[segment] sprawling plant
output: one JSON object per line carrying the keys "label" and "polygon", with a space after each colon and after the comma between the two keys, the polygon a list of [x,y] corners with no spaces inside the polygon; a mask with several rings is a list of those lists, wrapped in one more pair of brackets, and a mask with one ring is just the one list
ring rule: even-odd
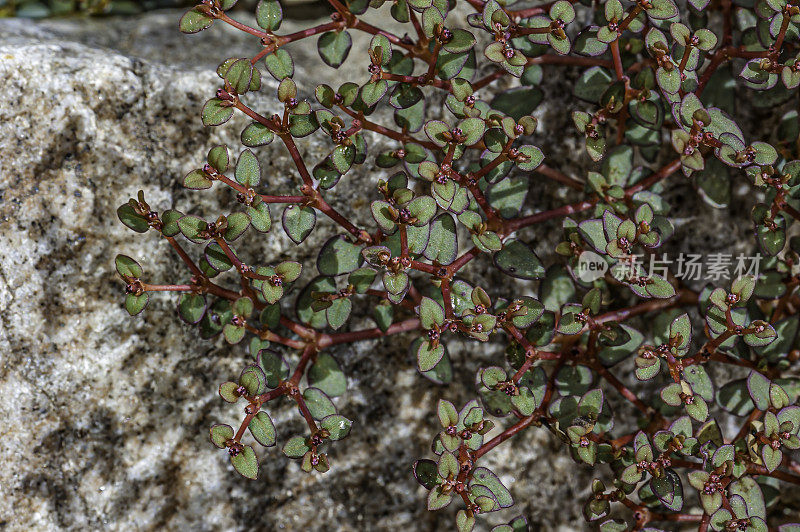
{"label": "sprawling plant", "polygon": [[[395,335],[407,340],[421,375],[440,385],[453,379],[447,343],[456,338],[504,344],[506,356],[476,373],[476,398],[459,408],[443,398],[437,408],[441,431],[432,438],[433,459],[422,458],[408,468],[428,491],[427,508],[434,511],[458,501],[457,528],[471,531],[479,514],[512,506],[512,495],[482,457],[532,425],[557,435],[576,461],[600,469],[582,513],[604,531],[695,525],[701,530],[800,530],[780,500],[780,490],[800,486],[798,377],[799,239],[790,235],[800,213],[800,141],[798,119],[800,4],[797,0],[692,0],[680,7],[671,0],[560,1],[515,9],[512,2],[420,0],[330,2],[334,10],[328,23],[281,35],[282,7],[277,0],[259,2],[253,28],[228,16],[236,0],[206,0],[183,15],[179,29],[192,34],[223,22],[254,36],[255,56],[226,58],[219,66],[220,88],[201,110],[205,126],[221,126],[239,111],[252,120],[241,133],[242,150],[213,146],[204,165],[182,178],[187,189],[230,188],[240,205],[229,213],[203,218],[173,210],[156,213],[140,194],[117,210],[123,223],[138,233],[154,230],[165,238],[190,271],[186,284],[149,285],[135,259],[117,256],[117,270],[126,283],[126,309],[134,316],[144,309],[152,291],[178,291],[177,314],[208,339],[220,334],[233,345],[248,337],[251,359],[237,378],[218,387],[223,400],[244,405],[244,418],[237,426],[214,424],[209,436],[244,477],[257,478],[258,460],[250,438],[266,448],[277,444],[276,431],[268,411],[280,399],[295,403],[309,430],[283,439],[283,453],[308,472],[329,470],[325,447],[349,434],[353,422],[337,412],[333,398],[347,393],[347,381],[329,347]],[[731,209],[731,182],[749,187],[751,235],[739,248],[758,262],[709,265],[710,284],[686,279],[690,261],[668,259],[659,248],[674,236],[668,201],[669,184],[688,180],[710,206]],[[349,57],[354,30],[373,35],[359,59],[368,70],[358,80],[315,87],[315,103],[303,99],[293,80],[294,66],[287,44],[313,38],[323,61],[336,69]],[[389,149],[369,156],[388,176],[364,193],[374,225],[362,228],[325,199],[327,191],[369,159],[365,132],[384,137]],[[287,237],[300,246],[314,229],[318,215],[329,217],[340,230],[324,241],[312,266],[251,255],[245,233],[269,233],[276,207]],[[574,131],[542,131],[533,115],[541,101],[543,79],[570,71],[574,77]],[[254,150],[277,139],[296,165],[298,188],[290,195],[278,195],[266,185]],[[571,177],[547,163],[535,140],[546,134],[585,145],[586,175]],[[553,181],[569,203],[535,213],[525,199],[542,180]],[[370,9],[385,9],[409,30],[402,36],[371,25],[361,16]],[[546,268],[533,249],[559,220],[564,234]],[[331,146],[322,161],[304,158],[296,140],[311,135]],[[249,93],[278,86],[274,114],[251,108]],[[347,325],[352,310],[370,308],[376,327],[357,330]],[[504,275],[520,280],[481,287],[479,281]],[[303,268],[316,268],[319,275],[299,287]],[[495,273],[469,270],[488,256]],[[498,530],[525,529],[522,516]],[[263,69],[279,83],[262,83]]]}

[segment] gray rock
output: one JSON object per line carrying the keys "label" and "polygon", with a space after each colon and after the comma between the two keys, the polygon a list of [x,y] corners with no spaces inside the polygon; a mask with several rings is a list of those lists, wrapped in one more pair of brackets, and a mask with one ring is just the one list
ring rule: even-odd
{"label": "gray rock", "polygon": [[[238,409],[223,405],[216,394],[217,383],[236,376],[247,358],[244,347],[231,348],[222,341],[205,342],[175,317],[173,297],[155,297],[141,317],[129,318],[122,306],[122,286],[114,274],[113,257],[120,252],[139,258],[152,282],[184,281],[188,276],[168,246],[153,234],[137,236],[117,222],[115,208],[141,188],[156,209],[176,208],[202,215],[220,212],[236,203],[232,193],[221,189],[189,194],[179,185],[180,178],[203,161],[210,146],[223,142],[236,147],[243,120],[208,131],[198,120],[201,106],[219,84],[212,70],[224,56],[252,54],[258,43],[219,27],[201,37],[180,35],[175,29],[179,13],[172,11],[129,19],[32,21],[0,20],[0,76],[5,82],[0,112],[0,418],[4,420],[0,449],[4,464],[0,471],[0,526],[9,529],[373,530],[450,528],[455,510],[433,513],[424,510],[424,492],[409,475],[413,460],[430,456],[428,446],[436,426],[434,406],[440,396],[462,403],[471,397],[474,371],[492,352],[468,343],[454,350],[456,382],[443,390],[420,377],[400,341],[364,343],[334,352],[351,380],[351,391],[337,401],[343,413],[357,422],[350,439],[332,447],[332,473],[308,477],[274,448],[266,451],[259,481],[244,481],[233,472],[225,455],[208,444],[207,427],[216,422],[236,423]],[[512,487],[519,504],[512,512],[486,518],[490,524],[523,512],[540,531],[583,527],[575,499],[587,490],[585,476],[542,430],[532,432],[486,457]],[[280,230],[252,243],[251,258],[268,262],[292,257],[313,269],[313,254],[331,228],[318,228],[305,246],[294,247]],[[368,165],[335,188],[331,201],[346,212],[365,210],[350,198],[363,195],[385,173]],[[277,144],[259,151],[269,185],[277,192],[290,192],[297,176],[289,158]],[[313,45],[294,47],[298,83],[307,89],[322,81],[338,85],[340,74],[321,65]],[[272,411],[279,431],[279,444],[304,428],[286,404]],[[301,146],[309,160],[320,160],[331,147],[312,139]],[[269,94],[256,99],[263,110],[276,102]],[[362,78],[366,65],[352,59],[349,65]],[[532,205],[553,200],[551,192],[538,194]],[[363,47],[366,37],[354,34]]]}

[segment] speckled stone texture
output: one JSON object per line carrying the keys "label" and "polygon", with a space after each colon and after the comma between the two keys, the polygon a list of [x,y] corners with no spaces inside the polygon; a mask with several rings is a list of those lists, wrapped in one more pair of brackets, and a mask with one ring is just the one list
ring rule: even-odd
{"label": "speckled stone texture", "polygon": [[[202,127],[198,110],[219,84],[212,70],[226,56],[251,54],[258,43],[220,26],[200,36],[183,36],[176,31],[179,12],[170,11],[129,19],[0,21],[0,77],[4,85],[0,106],[0,419],[4,420],[0,445],[0,530],[449,530],[455,509],[434,513],[424,511],[424,491],[412,480],[409,469],[415,458],[431,456],[428,445],[436,429],[435,403],[442,396],[461,404],[471,397],[475,369],[499,353],[475,344],[454,345],[455,383],[445,388],[433,386],[416,372],[413,360],[397,340],[359,344],[333,351],[350,379],[351,391],[337,401],[342,413],[356,421],[350,438],[332,447],[332,473],[308,476],[275,448],[266,451],[259,481],[244,481],[233,472],[224,453],[210,446],[206,429],[215,422],[235,423],[240,410],[223,404],[216,394],[218,382],[235,377],[247,358],[244,347],[200,340],[174,313],[174,297],[155,297],[141,317],[129,318],[122,306],[122,286],[114,274],[113,257],[122,252],[140,259],[152,282],[181,282],[188,278],[177,259],[155,234],[135,235],[116,221],[115,208],[141,188],[156,209],[175,208],[202,215],[221,212],[235,201],[228,190],[187,193],[178,183],[183,175],[200,164],[213,143],[226,142],[237,150],[241,119],[211,131]],[[576,499],[586,491],[588,473],[575,465],[544,431],[532,431],[486,456],[519,501],[516,509],[480,521],[495,524],[523,512],[536,530],[573,530],[583,528]],[[280,230],[251,241],[250,255],[267,263],[292,257],[313,270],[313,254],[331,229],[322,220],[307,244],[296,248]],[[369,164],[345,178],[330,196],[332,202],[362,221],[366,215],[354,197],[362,197],[385,173]],[[312,42],[294,48],[298,84],[308,92],[321,80],[339,86],[341,73],[320,65]],[[276,144],[259,151],[266,181],[277,193],[291,191],[296,175],[288,155]],[[287,404],[272,411],[280,442],[304,428]],[[330,148],[316,139],[301,144],[309,160],[319,160]],[[554,200],[553,186],[530,197],[531,209]],[[256,103],[265,112],[273,107],[274,83]],[[351,58],[344,71],[364,78],[366,66]],[[540,114],[555,127],[569,119],[560,113]],[[308,25],[287,21],[282,32]],[[369,326],[369,320],[357,317],[353,326]],[[380,149],[380,139],[370,138],[371,148]],[[356,50],[367,38],[356,34]]]}

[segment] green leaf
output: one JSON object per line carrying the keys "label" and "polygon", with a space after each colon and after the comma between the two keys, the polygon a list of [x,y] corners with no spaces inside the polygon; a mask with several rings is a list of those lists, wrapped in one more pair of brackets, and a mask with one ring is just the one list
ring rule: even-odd
{"label": "green leaf", "polygon": [[275,273],[281,277],[284,282],[289,283],[298,279],[302,271],[302,265],[297,262],[291,261],[284,261],[275,266]]}
{"label": "green leaf", "polygon": [[335,330],[337,330],[345,324],[350,315],[352,308],[352,303],[349,298],[340,298],[333,301],[331,305],[326,310],[326,318],[329,326]]}
{"label": "green leaf", "polygon": [[250,218],[246,213],[231,213],[227,218],[227,227],[224,233],[224,238],[228,241],[234,241],[244,233],[250,224]]}
{"label": "green leaf", "polygon": [[530,145],[523,145],[518,148],[519,153],[523,155],[523,158],[517,160],[517,167],[524,171],[531,171],[536,169],[541,164],[544,159],[544,156],[538,147]]}
{"label": "green leaf", "polygon": [[421,372],[431,371],[442,359],[445,353],[444,346],[440,344],[434,347],[429,341],[425,340],[419,346],[417,350],[417,357],[418,367]]}
{"label": "green leaf", "polygon": [[352,38],[347,30],[339,32],[333,31],[323,33],[318,40],[317,45],[318,52],[323,61],[328,65],[336,69],[343,64],[347,57],[352,46]]}
{"label": "green leaf", "polygon": [[234,456],[231,456],[231,463],[238,473],[247,478],[255,480],[258,474],[258,462],[254,450],[250,445],[244,447],[240,452]]}
{"label": "green leaf", "polygon": [[247,213],[250,218],[250,222],[253,228],[258,231],[264,233],[269,232],[271,228],[271,221],[269,208],[269,204],[262,202],[255,205],[247,206]]}
{"label": "green leaf", "polygon": [[492,471],[484,467],[478,467],[473,470],[473,475],[469,486],[478,485],[485,486],[494,496],[501,508],[506,508],[513,505],[513,499],[509,491]]}
{"label": "green leaf", "polygon": [[295,244],[299,244],[303,242],[312,231],[316,223],[316,214],[313,208],[309,207],[301,207],[297,205],[290,205],[285,208],[282,219],[283,227],[287,235]]}
{"label": "green leaf", "polygon": [[207,303],[204,295],[187,292],[182,294],[178,302],[178,312],[181,319],[187,323],[192,324],[197,324],[204,317],[207,307]]}
{"label": "green leaf", "polygon": [[331,162],[336,170],[341,174],[347,173],[353,164],[355,157],[355,148],[351,145],[339,145],[332,151],[330,158]]}
{"label": "green leaf", "polygon": [[363,258],[361,254],[362,247],[352,243],[343,235],[339,235],[331,238],[325,243],[319,253],[317,260],[317,267],[320,273],[324,275],[335,276],[351,272],[357,269],[363,262]]}
{"label": "green leaf", "polygon": [[217,98],[212,98],[205,103],[201,114],[203,126],[218,126],[228,121],[232,116],[234,112],[234,108],[230,106],[226,106],[227,102]]}
{"label": "green leaf", "polygon": [[492,108],[502,112],[516,120],[532,114],[542,101],[544,97],[542,90],[537,87],[517,87],[501,93],[494,97],[490,104]]}
{"label": "green leaf", "polygon": [[292,76],[294,73],[294,64],[291,55],[283,48],[279,48],[274,52],[266,56],[265,59],[265,63],[268,70],[273,77],[279,81]]}
{"label": "green leaf", "polygon": [[301,458],[311,449],[307,442],[306,438],[299,436],[293,436],[284,445],[282,451],[288,458]]}
{"label": "green leaf", "polygon": [[309,135],[318,129],[319,127],[315,112],[307,115],[295,114],[290,115],[289,120],[289,129],[292,136],[296,138],[301,138]]}
{"label": "green leaf", "polygon": [[445,493],[441,492],[440,487],[435,487],[428,493],[427,508],[430,511],[441,509],[449,505],[453,497],[453,492]]}
{"label": "green leaf", "polygon": [[149,294],[145,292],[139,295],[131,294],[126,295],[125,303],[125,307],[128,313],[132,316],[137,315],[143,311],[149,300]]}
{"label": "green leaf", "polygon": [[763,411],[770,407],[770,397],[769,393],[770,389],[770,381],[760,373],[752,370],[747,378],[747,390],[755,405],[755,407]]}
{"label": "green leaf", "polygon": [[143,274],[143,271],[139,263],[130,257],[119,254],[115,259],[116,270],[121,276],[136,279],[140,278]]}
{"label": "green leaf", "polygon": [[388,89],[388,82],[385,80],[379,80],[376,82],[371,82],[367,83],[361,87],[360,94],[362,100],[367,107],[370,107],[378,103],[378,102],[386,93]]}
{"label": "green leaf", "polygon": [[308,375],[308,381],[310,385],[321,390],[329,396],[334,397],[340,396],[346,392],[347,384],[347,379],[336,361],[330,354],[323,353],[318,356],[316,361],[309,370]]}
{"label": "green leaf", "polygon": [[650,483],[650,487],[659,500],[670,510],[674,512],[679,512],[683,507],[683,492],[682,483],[679,476],[671,469],[665,469],[663,475],[659,477],[653,477]]}
{"label": "green leaf", "polygon": [[267,350],[261,350],[257,357],[257,363],[264,373],[266,386],[271,389],[277,388],[283,380],[287,378],[289,374],[289,366],[278,354]]}
{"label": "green leaf", "polygon": [[214,20],[211,16],[204,14],[199,7],[195,7],[184,14],[181,18],[179,24],[180,31],[184,33],[191,34],[204,30],[211,26]]}
{"label": "green leaf", "polygon": [[227,70],[224,77],[225,80],[233,91],[238,94],[244,94],[249,90],[253,76],[253,67],[248,58],[242,58],[233,62]]}
{"label": "green leaf", "polygon": [[380,303],[373,308],[373,317],[380,329],[384,332],[386,332],[392,323],[394,314],[394,308],[390,302],[386,301],[381,303]]}
{"label": "green leaf", "polygon": [[522,279],[542,279],[545,275],[545,270],[541,262],[531,248],[524,243],[518,240],[511,240],[506,242],[501,250],[496,252],[493,258],[495,266],[504,273],[510,276]]}
{"label": "green leaf", "polygon": [[333,441],[337,441],[346,437],[349,433],[352,425],[352,421],[341,415],[331,415],[321,419],[320,426],[330,432],[330,439]]}
{"label": "green leaf", "polygon": [[227,170],[229,163],[229,158],[227,146],[223,145],[217,145],[209,150],[207,158],[209,164],[219,172],[224,172]]}
{"label": "green leaf", "polygon": [[276,434],[274,425],[270,417],[267,413],[262,411],[257,413],[255,417],[250,422],[248,427],[254,439],[260,444],[265,447],[270,447],[275,445],[276,441]]}
{"label": "green leaf", "polygon": [[417,460],[413,465],[412,470],[416,480],[424,487],[428,490],[432,489],[436,485],[438,477],[437,466],[432,460],[424,459],[422,460]]}
{"label": "green leaf", "polygon": [[606,69],[598,66],[592,67],[584,71],[574,85],[574,95],[581,99],[593,103],[599,103],[601,96],[612,82],[612,74]]}
{"label": "green leaf", "polygon": [[233,267],[232,261],[228,257],[217,242],[210,242],[205,249],[204,257],[208,267],[215,272],[221,272],[229,270]]}
{"label": "green leaf", "polygon": [[395,274],[395,273],[388,272],[384,274],[383,279],[384,285],[389,294],[398,295],[403,294],[408,289],[409,283],[409,275],[402,271]]}
{"label": "green leaf", "polygon": [[266,377],[262,369],[256,365],[249,365],[241,372],[239,379],[239,385],[243,386],[247,392],[247,394],[253,396],[261,394],[266,391]]}
{"label": "green leaf", "polygon": [[235,172],[236,181],[245,186],[249,187],[253,187],[257,186],[260,180],[260,163],[253,153],[248,148],[240,153]]}
{"label": "green leaf", "polygon": [[273,32],[280,27],[283,16],[281,4],[276,0],[260,0],[256,8],[256,20],[258,25],[269,32]]}
{"label": "green leaf", "polygon": [[780,464],[782,460],[783,456],[782,452],[778,449],[774,449],[768,445],[763,445],[761,451],[761,456],[763,460],[764,464],[766,468],[770,473],[774,471]]}
{"label": "green leaf", "polygon": [[183,180],[183,187],[194,190],[208,189],[213,185],[213,181],[201,170],[194,170],[186,175]]}
{"label": "green leaf", "polygon": [[531,180],[522,176],[515,176],[511,177],[507,177],[491,185],[486,194],[486,197],[490,205],[498,211],[503,218],[509,219],[517,216],[522,208],[529,191]]}
{"label": "green leaf", "polygon": [[245,146],[252,147],[257,147],[267,145],[273,141],[275,135],[268,127],[258,122],[252,122],[241,132],[241,141]]}
{"label": "green leaf", "polygon": [[722,386],[717,394],[717,403],[728,412],[738,416],[743,416],[747,415],[753,410],[754,406],[749,393],[747,383],[745,379],[741,379],[729,382]]}
{"label": "green leaf", "polygon": [[234,430],[230,425],[222,424],[215,424],[210,429],[210,439],[215,446],[219,448],[225,448],[225,443],[234,437]]}
{"label": "green leaf", "polygon": [[311,387],[304,391],[303,396],[309,411],[314,419],[321,420],[336,413],[336,409],[333,403],[327,395],[319,389]]}
{"label": "green leaf", "polygon": [[441,305],[432,299],[423,296],[419,305],[418,310],[422,327],[426,329],[432,329],[436,325],[442,325],[445,320],[445,315],[444,310]]}
{"label": "green leaf", "polygon": [[145,217],[137,213],[129,203],[127,203],[120,206],[117,210],[118,217],[123,224],[138,233],[146,233],[149,229],[149,223]]}
{"label": "green leaf", "polygon": [[458,421],[458,413],[454,406],[451,402],[441,399],[440,399],[438,404],[437,411],[440,423],[443,428],[456,425]]}
{"label": "green leaf", "polygon": [[426,258],[443,265],[447,265],[453,262],[457,256],[458,248],[456,225],[452,216],[448,213],[443,213],[436,217],[432,223],[431,228],[429,242],[424,253]]}

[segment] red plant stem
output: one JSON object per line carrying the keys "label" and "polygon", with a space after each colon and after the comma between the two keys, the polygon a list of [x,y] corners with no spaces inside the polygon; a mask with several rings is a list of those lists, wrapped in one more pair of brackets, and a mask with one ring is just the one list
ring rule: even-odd
{"label": "red plant stem", "polygon": [[313,329],[305,327],[282,315],[280,317],[280,324],[293,332],[302,338],[312,341],[316,340],[318,334]]}
{"label": "red plant stem", "polygon": [[781,210],[782,210],[788,214],[796,220],[800,221],[800,211],[799,211],[788,204],[784,202],[780,206]]}
{"label": "red plant stem", "polygon": [[318,429],[317,425],[305,402],[305,401],[300,393],[290,394],[290,395],[296,402],[300,411],[308,426],[312,434],[316,433]]}
{"label": "red plant stem", "polygon": [[321,348],[325,348],[334,345],[345,343],[351,343],[357,341],[373,339],[411,331],[419,329],[420,325],[419,319],[412,318],[407,320],[390,325],[386,332],[377,327],[370,329],[321,335],[317,345]]}
{"label": "red plant stem", "polygon": [[467,175],[476,181],[484,176],[508,159],[507,154],[513,143],[514,139],[510,138],[504,147],[502,153],[497,156],[494,160],[490,161],[487,165],[483,166],[478,170]]}
{"label": "red plant stem", "polygon": [[613,321],[617,322],[626,320],[634,316],[639,315],[658,310],[662,310],[676,306],[696,304],[698,298],[698,294],[691,290],[685,289],[680,289],[674,297],[669,299],[649,300],[630,307],[601,314],[594,318],[595,324],[601,324]]}
{"label": "red plant stem", "polygon": [[407,229],[406,224],[399,224],[399,229],[401,244],[401,257],[408,257],[409,253],[407,233]]}
{"label": "red plant stem", "polygon": [[638,4],[636,4],[628,15],[619,23],[618,28],[618,32],[620,33],[627,29],[630,23],[641,13],[643,8]]}
{"label": "red plant stem", "polygon": [[260,195],[263,202],[273,204],[277,203],[296,204],[303,203],[307,199],[306,196],[291,196],[269,195]]}
{"label": "red plant stem", "polygon": [[[420,85],[419,81],[419,77],[395,74],[385,71],[380,74],[382,79],[407,83],[415,85]],[[449,82],[437,79],[429,79],[426,84],[438,88],[449,91],[452,88]]]}
{"label": "red plant stem", "polygon": [[423,47],[428,44],[429,40],[425,34],[416,13],[413,9],[408,9],[409,17],[417,35],[419,44]]}
{"label": "red plant stem", "polygon": [[551,219],[569,215],[587,210],[594,206],[598,200],[585,200],[577,203],[565,205],[558,208],[511,220],[506,223],[506,234],[509,234],[522,228],[543,222]]}
{"label": "red plant stem", "polygon": [[693,48],[689,43],[685,47],[684,53],[682,57],[678,68],[681,73],[683,73]]}
{"label": "red plant stem", "polygon": [[314,207],[322,212],[359,240],[366,243],[370,243],[372,241],[372,237],[364,230],[357,227],[327,203],[317,191]]}
{"label": "red plant stem", "polygon": [[277,40],[281,45],[299,40],[322,33],[343,28],[345,25],[343,21],[334,21],[314,27],[299,31],[283,36],[277,36]]}
{"label": "red plant stem", "polygon": [[763,412],[756,408],[755,407],[748,417],[744,422],[734,438],[726,443],[732,443],[741,439],[746,435],[750,428],[752,422],[759,418]]}
{"label": "red plant stem", "polygon": [[159,285],[147,284],[143,283],[143,289],[148,292],[163,291],[167,291],[188,292],[193,290],[193,287],[189,285]]}
{"label": "red plant stem", "polygon": [[790,15],[788,17],[784,11],[783,15],[781,27],[777,36],[774,46],[776,53],[780,52],[788,27],[790,20]]}
{"label": "red plant stem", "polygon": [[680,159],[676,159],[663,167],[655,173],[630,187],[626,189],[625,194],[629,197],[642,190],[647,189],[678,171],[681,167],[681,163]]}
{"label": "red plant stem", "polygon": [[176,241],[174,237],[164,236],[172,247],[178,254],[194,275],[200,278],[205,278],[205,275],[188,255],[181,245]]}
{"label": "red plant stem", "polygon": [[417,55],[413,45],[405,42],[397,36],[389,32],[380,29],[360,19],[356,19],[354,23],[350,27],[375,35],[384,35],[393,44],[401,47],[405,49],[414,57]]}
{"label": "red plant stem", "polygon": [[618,38],[610,43],[610,49],[612,54],[614,67],[618,81],[624,79],[624,74],[619,47],[619,40]]}
{"label": "red plant stem", "polygon": [[247,277],[243,271],[243,264],[233,252],[223,237],[217,237],[214,239],[221,248],[227,257],[233,264],[243,277]]}
{"label": "red plant stem", "polygon": [[224,12],[219,12],[219,14],[215,17],[238,29],[261,39],[268,38],[269,34],[263,31],[253,28],[235,20],[231,18]]}
{"label": "red plant stem", "polygon": [[[366,295],[370,295],[378,297],[384,299],[388,299],[388,292],[372,289],[368,289],[365,293]],[[413,311],[415,307],[414,303],[406,299],[404,299],[399,305]]]}
{"label": "red plant stem", "polygon": [[316,355],[318,351],[316,347],[312,345],[307,345],[303,350],[301,357],[295,370],[288,382],[291,384],[290,388],[295,387],[299,384],[305,371],[305,369],[311,359]]}
{"label": "red plant stem", "polygon": [[548,25],[544,27],[531,28],[527,27],[518,27],[513,30],[513,36],[520,36],[540,34],[548,34],[552,31]]}
{"label": "red plant stem", "polygon": [[543,417],[543,413],[549,404],[553,393],[555,377],[563,364],[565,359],[561,358],[554,368],[548,382],[542,404],[529,416],[524,417],[519,421],[513,425],[507,428],[501,433],[482,445],[472,455],[473,460],[476,461],[482,456],[497,446],[515,435],[526,428],[535,421]]}
{"label": "red plant stem", "polygon": [[239,428],[233,438],[234,442],[240,442],[242,437],[244,433],[248,427],[251,420],[256,416],[257,412],[255,412],[246,415]]}
{"label": "red plant stem", "polygon": [[450,280],[449,278],[445,278],[441,280],[441,285],[440,287],[443,299],[444,305],[445,315],[446,319],[454,319],[454,314],[452,306],[452,300]]}
{"label": "red plant stem", "polygon": [[305,348],[307,344],[307,342],[285,338],[267,329],[266,327],[262,330],[257,329],[249,325],[246,325],[247,330],[254,334],[263,340],[281,344],[291,348],[301,350]]}
{"label": "red plant stem", "polygon": [[457,181],[461,184],[466,186],[475,199],[477,204],[486,215],[490,223],[494,222],[495,224],[500,225],[503,223],[498,214],[485,197],[477,184],[466,179],[462,176],[454,172],[454,175],[457,176]]}
{"label": "red plant stem", "polygon": [[473,247],[462,255],[457,258],[454,262],[447,266],[448,276],[452,277],[466,264],[470,261],[475,257],[481,253],[481,252],[477,247]]}
{"label": "red plant stem", "polygon": [[505,74],[505,70],[496,70],[496,71],[478,80],[472,84],[473,90],[477,91],[482,88],[496,80],[500,78]]}
{"label": "red plant stem", "polygon": [[362,113],[353,111],[347,107],[339,105],[339,108],[348,115],[361,121],[363,129],[369,130],[380,134],[397,141],[405,143],[413,143],[431,149],[438,149],[437,145],[430,141],[420,140],[404,133],[392,130],[370,121],[365,118]]}
{"label": "red plant stem", "polygon": [[432,275],[436,275],[438,268],[432,265],[414,260],[412,260],[410,266],[412,269],[424,272]]}
{"label": "red plant stem", "polygon": [[566,185],[576,190],[581,191],[584,189],[584,184],[581,182],[573,178],[568,176],[557,170],[550,167],[545,164],[542,164],[533,171],[547,177],[548,178]]}
{"label": "red plant stem", "polygon": [[544,55],[527,59],[527,64],[557,65],[570,66],[600,66],[610,68],[613,66],[612,61],[590,57],[561,56],[559,55],[546,54]]}
{"label": "red plant stem", "polygon": [[654,416],[657,418],[663,418],[660,414],[654,412],[653,408],[648,406],[620,381],[598,361],[592,367],[612,386],[627,400],[633,404],[640,411],[648,416]]}
{"label": "red plant stem", "polygon": [[259,404],[263,404],[269,401],[286,394],[286,388],[280,386],[277,388],[269,391],[254,398]]}

